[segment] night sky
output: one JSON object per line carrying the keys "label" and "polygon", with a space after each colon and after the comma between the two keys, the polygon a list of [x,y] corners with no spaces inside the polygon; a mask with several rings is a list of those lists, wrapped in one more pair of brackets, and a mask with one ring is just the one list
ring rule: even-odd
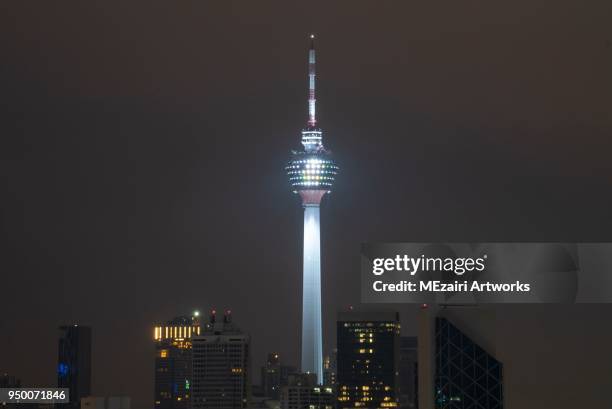
{"label": "night sky", "polygon": [[[283,166],[297,147],[307,118],[306,59],[309,32],[317,33],[318,113],[326,147],[332,150],[341,169],[334,192],[323,200],[321,219],[325,346],[333,348],[335,311],[359,302],[359,245],[366,241],[612,241],[612,111],[612,1],[425,2],[352,1],[324,2],[203,2],[4,2],[0,7],[0,165],[1,197],[0,372],[9,372],[33,387],[55,385],[57,325],[76,322],[94,327],[93,393],[132,395],[134,409],[152,406],[153,358],[152,325],[192,311],[232,308],[236,324],[252,334],[254,369],[263,363],[267,351],[278,351],[288,364],[298,364],[301,304],[302,210],[298,196],[291,194]],[[612,341],[609,306],[538,307],[551,326],[526,325],[552,345],[567,340],[558,351],[573,357],[595,341],[603,348]],[[589,366],[559,365],[590,385],[612,385],[612,375],[597,375],[612,359],[602,355]],[[535,335],[518,324],[508,337],[523,346],[522,362],[538,356],[525,340]],[[414,306],[394,306],[404,312],[404,333],[414,335]],[[533,314],[520,307],[503,314],[510,322]]]}

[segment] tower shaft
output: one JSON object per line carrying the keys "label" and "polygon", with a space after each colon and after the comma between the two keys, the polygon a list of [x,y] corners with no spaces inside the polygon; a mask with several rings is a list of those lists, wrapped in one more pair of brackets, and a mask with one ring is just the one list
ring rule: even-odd
{"label": "tower shaft", "polygon": [[308,203],[304,202],[304,238],[303,261],[303,303],[302,326],[302,357],[301,368],[302,372],[308,372],[317,374],[318,382],[323,383],[322,346],[322,325],[321,302],[321,275],[320,252],[320,212],[319,203]]}

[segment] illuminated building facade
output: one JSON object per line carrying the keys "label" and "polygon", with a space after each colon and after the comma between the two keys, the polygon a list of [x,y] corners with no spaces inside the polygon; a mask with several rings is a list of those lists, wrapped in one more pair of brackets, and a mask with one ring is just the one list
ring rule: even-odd
{"label": "illuminated building facade", "polygon": [[335,395],[332,388],[328,386],[321,386],[317,384],[316,374],[312,373],[306,374],[293,374],[289,376],[287,384],[281,388],[281,394],[280,405],[281,409],[331,409],[335,408]]}
{"label": "illuminated building facade", "polygon": [[265,396],[279,401],[280,395],[280,390],[282,385],[286,385],[288,380],[288,376],[296,372],[296,368],[291,366],[282,365],[279,354],[275,353],[269,353],[266,362],[265,366],[261,368],[262,391]]}
{"label": "illuminated building facade", "polygon": [[337,363],[336,365],[337,359],[337,350],[334,350],[331,355],[326,355],[323,360],[323,365],[324,377],[323,384],[327,386],[336,386]]}
{"label": "illuminated building facade", "polygon": [[251,397],[250,360],[250,336],[242,332],[232,323],[231,311],[227,311],[222,318],[217,319],[217,315],[214,310],[210,316],[210,320],[202,330],[201,335],[192,338],[193,346],[193,367],[192,408],[197,409],[237,409],[247,407]]}
{"label": "illuminated building facade", "polygon": [[320,225],[320,203],[324,195],[330,192],[338,169],[329,151],[324,148],[322,140],[322,130],[317,127],[315,89],[315,59],[314,36],[311,35],[311,45],[309,50],[308,69],[309,92],[308,103],[309,118],[306,127],[302,132],[301,142],[304,150],[294,152],[286,168],[293,191],[300,195],[304,209],[303,288],[302,338],[301,371],[317,374],[318,383],[323,383],[321,300]]}
{"label": "illuminated building facade", "polygon": [[394,408],[399,406],[398,388],[399,378],[399,365],[400,329],[399,314],[392,312],[342,312],[338,314],[337,331],[337,385],[338,409],[347,408]]}
{"label": "illuminated building facade", "polygon": [[154,326],[155,358],[154,404],[156,409],[190,409],[190,393],[192,378],[192,337],[200,334],[199,315],[196,311],[192,317],[184,316],[175,318],[164,325]]}
{"label": "illuminated building facade", "polygon": [[77,325],[59,326],[57,381],[58,388],[68,388],[70,402],[65,404],[58,404],[62,407],[71,407],[76,408],[80,407],[80,398],[91,395],[91,352],[92,332],[90,327]]}

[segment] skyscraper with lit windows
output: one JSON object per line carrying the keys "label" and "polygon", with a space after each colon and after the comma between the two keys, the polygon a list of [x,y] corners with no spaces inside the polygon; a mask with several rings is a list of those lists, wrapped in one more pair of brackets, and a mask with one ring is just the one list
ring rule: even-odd
{"label": "skyscraper with lit windows", "polygon": [[326,193],[330,193],[338,168],[331,156],[331,152],[324,148],[322,138],[322,130],[317,127],[315,88],[315,58],[314,35],[310,35],[311,43],[308,56],[308,81],[309,85],[308,104],[309,117],[307,122],[307,126],[302,132],[301,142],[304,150],[293,151],[292,157],[286,168],[293,191],[300,195],[304,209],[303,278],[302,349],[301,360],[301,372],[316,373],[318,384],[323,383],[322,337],[320,235],[320,204],[323,197]]}
{"label": "skyscraper with lit windows", "polygon": [[399,384],[399,367],[400,329],[399,314],[394,312],[342,312],[338,314],[337,329],[337,383],[338,409],[349,408],[366,408],[370,409],[387,408],[394,408],[399,406],[398,388]]}
{"label": "skyscraper with lit windows", "polygon": [[190,409],[192,374],[192,337],[200,335],[199,312],[194,312],[193,316],[183,316],[172,319],[163,325],[154,326],[155,358],[154,402],[156,409]]}

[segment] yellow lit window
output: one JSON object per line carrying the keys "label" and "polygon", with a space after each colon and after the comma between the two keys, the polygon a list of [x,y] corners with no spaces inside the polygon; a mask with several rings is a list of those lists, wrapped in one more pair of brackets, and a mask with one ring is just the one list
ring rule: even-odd
{"label": "yellow lit window", "polygon": [[168,350],[162,349],[160,352],[160,357],[163,358],[167,358],[168,354]]}

